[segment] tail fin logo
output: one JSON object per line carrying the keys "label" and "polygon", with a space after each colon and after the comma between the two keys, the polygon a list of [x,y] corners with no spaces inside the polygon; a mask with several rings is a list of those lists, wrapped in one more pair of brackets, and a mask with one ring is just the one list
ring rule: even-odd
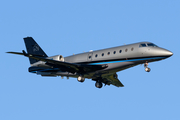
{"label": "tail fin logo", "polygon": [[40,48],[39,47],[36,43],[33,47],[33,52],[39,51]]}

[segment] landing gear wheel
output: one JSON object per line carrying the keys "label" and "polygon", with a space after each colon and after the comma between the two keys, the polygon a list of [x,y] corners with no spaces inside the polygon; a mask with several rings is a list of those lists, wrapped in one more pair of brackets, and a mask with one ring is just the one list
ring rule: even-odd
{"label": "landing gear wheel", "polygon": [[147,60],[144,64],[145,70],[146,72],[150,72],[151,70],[152,69],[148,68],[148,62]]}
{"label": "landing gear wheel", "polygon": [[145,70],[146,72],[150,72],[152,70],[150,68],[146,67]]}
{"label": "landing gear wheel", "polygon": [[86,79],[82,76],[80,76],[76,79],[80,82],[84,82],[85,80]]}
{"label": "landing gear wheel", "polygon": [[102,88],[103,84],[102,86],[102,82],[96,82],[95,85],[97,88]]}

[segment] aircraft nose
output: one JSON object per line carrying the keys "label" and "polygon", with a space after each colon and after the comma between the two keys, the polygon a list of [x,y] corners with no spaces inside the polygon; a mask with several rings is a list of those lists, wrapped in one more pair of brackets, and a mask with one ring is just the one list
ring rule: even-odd
{"label": "aircraft nose", "polygon": [[174,55],[173,54],[171,51],[169,51],[166,53],[170,56]]}
{"label": "aircraft nose", "polygon": [[159,51],[161,55],[165,56],[169,56],[169,57],[173,55],[173,53],[171,51],[164,49],[160,51]]}

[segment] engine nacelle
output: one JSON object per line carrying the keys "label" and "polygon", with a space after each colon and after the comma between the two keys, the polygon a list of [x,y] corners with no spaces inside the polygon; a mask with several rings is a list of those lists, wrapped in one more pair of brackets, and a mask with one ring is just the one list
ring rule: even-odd
{"label": "engine nacelle", "polygon": [[55,55],[57,56],[48,57],[48,59],[57,60],[55,61],[60,61],[64,62],[64,57],[61,55]]}

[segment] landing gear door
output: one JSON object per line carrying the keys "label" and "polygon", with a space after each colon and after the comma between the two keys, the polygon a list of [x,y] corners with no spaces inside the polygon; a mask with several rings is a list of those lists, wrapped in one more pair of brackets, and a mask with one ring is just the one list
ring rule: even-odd
{"label": "landing gear door", "polygon": [[93,53],[92,52],[88,54],[87,62],[88,61],[92,61],[92,57]]}

